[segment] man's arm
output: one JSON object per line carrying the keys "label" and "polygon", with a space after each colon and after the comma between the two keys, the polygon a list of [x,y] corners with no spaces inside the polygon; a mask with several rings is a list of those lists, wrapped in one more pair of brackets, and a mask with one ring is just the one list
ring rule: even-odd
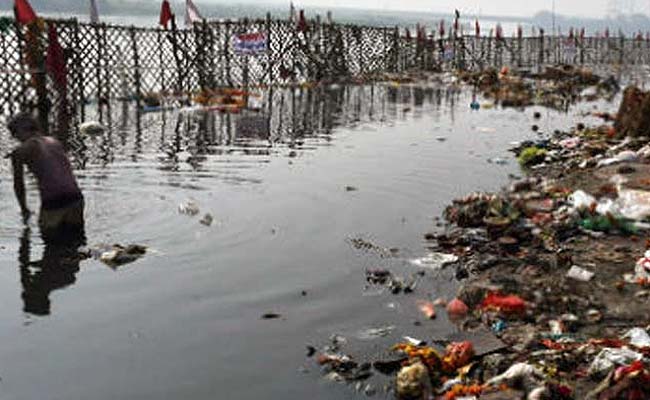
{"label": "man's arm", "polygon": [[23,220],[26,223],[31,213],[27,206],[26,199],[24,177],[24,163],[20,148],[12,153],[12,161],[14,180],[14,189],[17,200],[21,209]]}

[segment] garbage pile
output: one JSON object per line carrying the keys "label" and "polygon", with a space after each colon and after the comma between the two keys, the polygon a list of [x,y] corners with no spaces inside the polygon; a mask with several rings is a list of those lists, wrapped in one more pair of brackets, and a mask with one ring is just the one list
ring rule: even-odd
{"label": "garbage pile", "polygon": [[[650,139],[637,131],[622,134],[620,130],[645,106],[645,93],[632,103],[627,97],[616,119],[609,115],[603,120],[616,124],[557,132],[548,138],[518,144],[513,150],[528,174],[497,193],[473,193],[455,200],[443,213],[448,224],[441,231],[424,235],[432,254],[413,263],[421,267],[456,268],[456,277],[462,281],[456,298],[448,303],[441,299],[416,301],[413,306],[426,318],[422,324],[436,324],[442,310],[466,337],[443,340],[405,336],[386,353],[366,362],[352,362],[351,356],[322,352],[318,359],[326,361],[344,382],[355,382],[363,389],[365,382],[374,372],[391,376],[393,382],[389,389],[397,399],[529,399],[583,399],[602,400],[650,398],[650,167]],[[379,269],[366,270],[367,283],[391,288],[395,279],[392,273]],[[595,82],[587,75],[571,75],[579,84]],[[492,84],[493,74],[482,77]],[[625,93],[643,93],[628,89]]]}
{"label": "garbage pile", "polygon": [[485,97],[493,100],[504,107],[517,107],[521,108],[536,105],[557,109],[565,109],[567,105],[580,100],[592,101],[601,98],[612,98],[620,89],[617,81],[614,77],[603,78],[586,69],[567,65],[547,67],[541,74],[533,74],[526,71],[516,71],[505,67],[498,71],[494,69],[488,69],[478,72],[460,72],[459,79],[479,89]]}

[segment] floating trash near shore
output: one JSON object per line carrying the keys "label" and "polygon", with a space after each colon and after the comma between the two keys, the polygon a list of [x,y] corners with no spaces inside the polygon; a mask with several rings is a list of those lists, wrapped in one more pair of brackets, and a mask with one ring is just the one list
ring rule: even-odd
{"label": "floating trash near shore", "polygon": [[369,328],[362,330],[357,333],[356,337],[361,340],[372,340],[390,335],[395,328],[395,326],[384,326],[386,327]]}
{"label": "floating trash near shore", "polygon": [[436,270],[441,269],[450,264],[456,263],[460,259],[455,255],[435,252],[431,253],[424,257],[411,260],[410,259],[410,263],[416,266],[424,268],[432,269]]}
{"label": "floating trash near shore", "polygon": [[508,164],[508,160],[498,157],[494,157],[496,158],[489,158],[487,161],[488,163],[498,165],[506,165]]}
{"label": "floating trash near shore", "polygon": [[202,225],[209,226],[213,224],[214,218],[211,214],[207,213],[209,214],[205,214],[201,220],[199,221]]}
{"label": "floating trash near shore", "polygon": [[145,246],[133,244],[125,246],[117,244],[110,246],[99,246],[88,251],[91,256],[99,260],[113,269],[116,269],[120,266],[134,262],[142,257],[146,254],[147,250]]}
{"label": "floating trash near shore", "polygon": [[200,209],[198,205],[195,201],[191,200],[189,200],[184,203],[181,203],[178,208],[179,212],[179,213],[191,216],[195,216],[199,214],[200,213]]}

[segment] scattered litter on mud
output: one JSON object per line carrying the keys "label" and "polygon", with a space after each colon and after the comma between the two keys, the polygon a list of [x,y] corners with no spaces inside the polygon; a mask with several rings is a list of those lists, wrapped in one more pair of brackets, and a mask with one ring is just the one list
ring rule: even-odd
{"label": "scattered litter on mud", "polygon": [[[448,224],[436,233],[425,235],[431,254],[409,262],[418,267],[437,270],[452,265],[462,281],[456,298],[445,305],[444,300],[419,299],[412,305],[431,325],[437,322],[436,307],[446,306],[447,316],[459,329],[457,336],[444,339],[404,336],[383,353],[359,362],[348,355],[315,349],[327,379],[343,382],[366,381],[376,372],[392,378],[385,392],[400,399],[591,399],[605,400],[650,398],[650,238],[650,138],[642,135],[650,131],[645,122],[650,95],[635,89],[627,89],[618,116],[603,114],[604,125],[592,127],[581,125],[568,132],[557,131],[533,141],[519,143],[512,149],[528,176],[517,180],[499,193],[473,193],[454,201],[443,213]],[[506,105],[525,107],[534,104],[557,108],[577,98],[589,100],[616,92],[619,84],[612,78],[604,79],[581,69],[550,68],[536,78],[496,70],[463,77]],[[391,271],[378,268],[365,270],[367,284],[391,287],[399,278]],[[357,239],[354,248],[381,252],[385,249]]]}

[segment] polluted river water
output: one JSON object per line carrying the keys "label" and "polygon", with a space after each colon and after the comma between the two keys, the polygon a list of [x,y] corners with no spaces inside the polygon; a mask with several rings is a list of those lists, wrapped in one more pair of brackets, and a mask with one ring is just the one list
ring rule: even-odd
{"label": "polluted river water", "polygon": [[[617,103],[581,103],[565,113],[541,108],[470,110],[471,92],[441,86],[369,85],[335,88],[298,97],[299,112],[271,119],[271,133],[241,135],[233,120],[256,117],[215,115],[208,117],[174,111],[143,114],[137,124],[134,110],[115,107],[104,119],[110,130],[102,136],[71,138],[75,172],[86,199],[86,230],[89,245],[104,243],[143,244],[151,249],[144,258],[115,270],[93,259],[74,264],[54,257],[45,249],[34,220],[27,230],[22,224],[14,197],[9,160],[0,160],[0,344],[0,396],[4,399],[215,399],[300,398],[323,399],[364,397],[352,387],[324,381],[316,364],[306,358],[306,345],[323,346],[334,334],[347,338],[346,353],[363,354],[380,352],[405,335],[425,339],[444,337],[456,330],[443,314],[433,321],[422,321],[415,302],[419,299],[453,296],[457,287],[453,269],[426,272],[414,293],[397,295],[365,287],[365,270],[383,267],[406,277],[419,270],[411,261],[428,253],[422,235],[435,229],[436,219],[452,199],[475,190],[496,190],[509,182],[509,175],[522,175],[516,161],[507,151],[513,141],[538,138],[530,127],[536,123],[546,133],[591,121],[581,115],[596,108],[611,112]],[[202,210],[197,217],[180,214],[177,207],[191,198]],[[13,144],[1,124],[0,153],[7,154]],[[34,183],[28,182],[31,210],[36,210],[39,202]],[[393,252],[384,252],[353,245],[356,238]],[[368,381],[383,396],[383,380],[374,378]],[[209,227],[198,222],[208,212],[215,220]],[[282,102],[296,104],[296,97],[282,95]],[[277,319],[261,319],[267,313],[279,314]]]}

